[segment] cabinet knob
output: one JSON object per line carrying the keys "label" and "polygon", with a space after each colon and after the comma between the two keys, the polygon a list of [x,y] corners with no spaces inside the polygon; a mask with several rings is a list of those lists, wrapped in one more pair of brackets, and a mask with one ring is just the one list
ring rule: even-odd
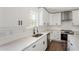
{"label": "cabinet knob", "polygon": [[35,45],[32,47],[35,48],[37,46]]}
{"label": "cabinet knob", "polygon": [[71,47],[73,45],[71,42]]}
{"label": "cabinet knob", "polygon": [[43,44],[45,44],[45,41],[43,41]]}

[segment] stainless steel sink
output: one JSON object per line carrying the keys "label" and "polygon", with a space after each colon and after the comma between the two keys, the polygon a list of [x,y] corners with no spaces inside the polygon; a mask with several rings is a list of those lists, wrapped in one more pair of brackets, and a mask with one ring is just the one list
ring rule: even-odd
{"label": "stainless steel sink", "polygon": [[39,37],[43,35],[44,34],[34,34],[33,37]]}

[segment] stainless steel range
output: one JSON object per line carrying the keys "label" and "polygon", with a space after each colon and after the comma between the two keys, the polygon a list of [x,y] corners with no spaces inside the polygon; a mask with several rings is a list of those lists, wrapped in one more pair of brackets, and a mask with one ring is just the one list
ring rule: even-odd
{"label": "stainless steel range", "polygon": [[71,30],[61,30],[61,40],[63,40],[67,41],[68,39],[68,35],[71,34],[69,35],[74,35],[74,32]]}

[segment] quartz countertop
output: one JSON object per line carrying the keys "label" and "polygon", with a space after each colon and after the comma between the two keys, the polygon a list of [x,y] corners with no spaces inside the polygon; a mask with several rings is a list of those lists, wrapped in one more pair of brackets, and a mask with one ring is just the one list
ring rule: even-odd
{"label": "quartz countertop", "polygon": [[[0,45],[0,51],[21,51],[25,48],[29,46],[40,39],[41,38],[49,33],[49,31],[45,32],[47,31],[40,33],[43,34],[42,36],[38,37],[34,37],[30,36],[28,37],[24,36],[17,39],[19,40],[15,40],[11,42],[5,43],[7,44]],[[14,39],[16,38],[11,38]]]}

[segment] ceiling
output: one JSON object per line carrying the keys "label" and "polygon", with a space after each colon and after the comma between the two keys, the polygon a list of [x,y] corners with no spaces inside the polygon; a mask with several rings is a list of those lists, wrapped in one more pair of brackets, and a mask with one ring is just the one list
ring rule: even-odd
{"label": "ceiling", "polygon": [[54,13],[67,11],[78,10],[79,8],[79,7],[45,7],[46,10],[50,13]]}

